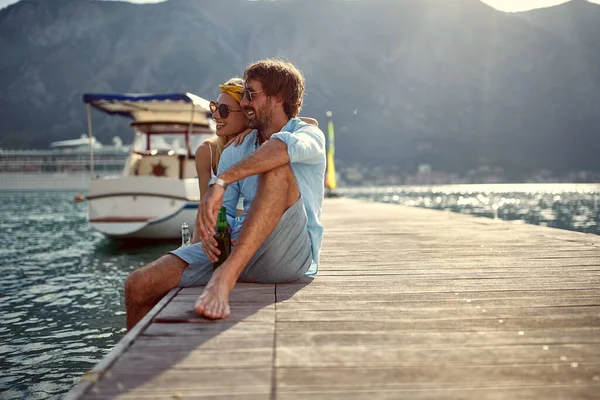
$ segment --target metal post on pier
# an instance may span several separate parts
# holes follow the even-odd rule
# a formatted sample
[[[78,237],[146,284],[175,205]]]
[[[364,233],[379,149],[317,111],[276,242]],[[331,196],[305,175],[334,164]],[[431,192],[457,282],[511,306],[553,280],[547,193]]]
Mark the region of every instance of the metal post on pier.
[[[191,158],[191,153],[192,151],[190,143],[193,132],[194,122],[195,104],[192,98],[191,107],[191,111],[189,127],[188,128],[185,139],[186,150],[185,161],[183,164],[181,176],[184,177],[185,175],[185,169],[187,165],[187,160]]]
[[[94,170],[93,146],[93,134],[92,130],[91,111],[91,107],[89,103],[87,105],[88,128],[89,143],[90,153],[90,170],[91,178],[93,181],[95,175]]]

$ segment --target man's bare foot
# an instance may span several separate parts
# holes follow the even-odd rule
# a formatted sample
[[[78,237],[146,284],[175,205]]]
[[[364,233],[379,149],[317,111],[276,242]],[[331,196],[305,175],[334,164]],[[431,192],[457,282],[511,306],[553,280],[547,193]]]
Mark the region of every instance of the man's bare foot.
[[[230,291],[229,286],[225,281],[214,274],[202,293],[197,300],[194,306],[194,309],[196,313],[210,319],[222,319],[228,317],[230,314],[230,307],[228,303],[228,296]]]

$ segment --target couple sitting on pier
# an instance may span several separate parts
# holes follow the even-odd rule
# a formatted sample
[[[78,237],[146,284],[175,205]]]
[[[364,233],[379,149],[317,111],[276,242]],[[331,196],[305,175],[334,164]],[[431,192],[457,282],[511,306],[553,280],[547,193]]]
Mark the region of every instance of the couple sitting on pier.
[[[244,72],[244,81],[231,80],[220,86],[221,93],[211,105],[219,139],[203,144],[197,151],[196,163],[201,190],[201,199],[195,224],[192,245],[180,248],[133,272],[126,281],[125,292],[128,329],[142,319],[172,288],[207,285],[193,307],[198,314],[213,319],[226,318],[230,313],[228,297],[236,282],[273,283],[289,282],[316,271],[321,246],[323,229],[320,221],[324,194],[325,152],[325,137],[314,120],[297,118],[303,99],[305,82],[302,73],[288,61],[266,59],[250,65]],[[217,214],[221,206],[225,206],[234,247],[226,261],[217,270],[212,267],[218,253],[214,236]],[[236,205],[243,196],[243,215],[236,216]],[[226,142],[236,142],[226,147]]]

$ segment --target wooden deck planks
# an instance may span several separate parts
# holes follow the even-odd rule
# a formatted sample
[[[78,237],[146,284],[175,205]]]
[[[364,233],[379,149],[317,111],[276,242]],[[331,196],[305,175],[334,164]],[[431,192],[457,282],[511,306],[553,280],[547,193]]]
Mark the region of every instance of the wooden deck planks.
[[[170,302],[152,315],[152,321],[109,366],[110,370],[86,388],[84,396],[71,398],[208,398],[415,399],[528,399],[551,398],[579,399],[598,398],[600,391],[600,237],[530,225],[512,223],[451,213],[342,199],[326,200],[323,219],[325,235],[319,275],[292,283],[273,285],[237,285],[231,296],[232,316],[224,322],[202,320],[193,313],[192,305],[202,288],[182,289]]]

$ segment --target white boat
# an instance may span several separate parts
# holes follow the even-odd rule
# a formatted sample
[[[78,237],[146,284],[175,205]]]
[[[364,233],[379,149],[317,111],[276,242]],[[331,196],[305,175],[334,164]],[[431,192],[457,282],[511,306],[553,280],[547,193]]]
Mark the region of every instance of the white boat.
[[[186,221],[191,227],[196,215],[200,197],[195,167],[194,152],[203,141],[213,136],[215,131],[214,121],[210,118],[209,101],[187,92],[180,94],[142,95],[122,94],[84,94],[83,101],[87,104],[89,136],[93,138],[91,123],[91,106],[108,114],[132,118],[131,124],[135,133],[130,152],[121,174],[117,176],[98,177],[94,174],[93,147],[90,145],[90,162],[92,178],[87,195],[89,222],[94,229],[112,238],[173,239],[181,237],[181,224]]]

